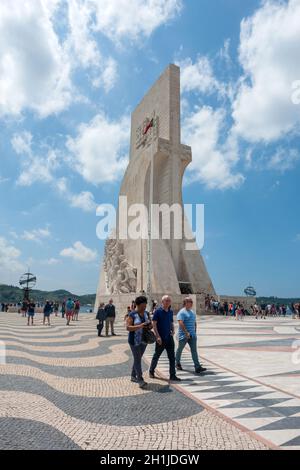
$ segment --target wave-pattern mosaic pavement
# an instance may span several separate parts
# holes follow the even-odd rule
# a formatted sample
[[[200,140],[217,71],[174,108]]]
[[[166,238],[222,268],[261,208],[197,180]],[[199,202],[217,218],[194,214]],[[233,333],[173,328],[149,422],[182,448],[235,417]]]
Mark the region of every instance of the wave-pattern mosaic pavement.
[[[53,326],[42,326],[41,315],[37,314],[35,318],[35,326],[26,326],[26,319],[15,313],[0,313],[0,340],[5,347],[6,363],[0,366],[0,449],[7,449],[171,449],[268,449],[267,445],[248,432],[238,427],[231,421],[213,412],[163,379],[159,380],[146,379],[149,385],[147,390],[142,390],[129,380],[132,361],[125,330],[121,321],[116,325],[117,337],[98,338],[96,334],[96,323],[93,314],[82,314],[79,321],[67,327],[64,319],[53,317]]]

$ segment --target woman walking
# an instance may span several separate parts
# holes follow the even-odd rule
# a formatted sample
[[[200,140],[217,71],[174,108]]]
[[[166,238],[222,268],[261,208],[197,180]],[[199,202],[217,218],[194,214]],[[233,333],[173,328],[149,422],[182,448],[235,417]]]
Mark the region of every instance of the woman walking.
[[[73,319],[74,321],[78,321],[78,317],[80,309],[80,301],[78,300],[76,300],[74,306],[74,314]]]
[[[96,318],[98,321],[97,327],[98,333],[98,337],[102,336],[101,334],[104,324],[104,322],[106,318],[106,314],[105,309],[104,310],[105,305],[104,303],[100,303],[96,317]]]
[[[152,327],[151,321],[149,320],[149,316],[146,311],[147,299],[145,296],[140,296],[135,299],[136,309],[130,313],[127,319],[126,325],[129,332],[128,336],[128,340],[132,353],[134,362],[131,374],[131,381],[138,383],[140,388],[145,388],[147,385],[143,378],[142,367],[142,358],[147,346],[147,344],[143,342],[143,331],[146,327],[148,329]]]

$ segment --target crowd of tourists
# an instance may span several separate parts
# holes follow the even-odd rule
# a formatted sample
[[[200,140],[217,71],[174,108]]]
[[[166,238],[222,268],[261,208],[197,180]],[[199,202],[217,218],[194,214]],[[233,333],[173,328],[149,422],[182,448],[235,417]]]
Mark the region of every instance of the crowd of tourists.
[[[148,344],[155,343],[155,349],[149,369],[149,378],[156,378],[155,371],[161,354],[166,351],[169,363],[169,375],[170,381],[179,382],[180,378],[176,375],[176,371],[182,370],[181,357],[184,347],[188,344],[190,349],[196,375],[207,371],[200,363],[197,348],[197,326],[196,315],[193,309],[193,299],[188,296],[184,299],[183,306],[179,311],[176,317],[178,325],[178,343],[176,349],[174,340],[175,330],[175,324],[170,295],[166,295],[162,297],[160,304],[153,300],[151,308],[147,311],[147,299],[146,295],[140,295],[128,306],[124,318],[125,326],[128,332],[128,342],[132,353],[133,363],[131,374],[131,381],[137,383],[140,388],[148,388],[143,376],[142,365],[142,359]],[[242,319],[247,315],[253,315],[256,319],[277,316],[286,316],[288,308],[295,318],[300,318],[300,303],[295,303],[290,306],[279,304],[261,304],[255,303],[246,309],[240,301],[227,301],[221,302],[211,297],[205,296],[205,310],[221,315],[233,317],[237,320]],[[101,336],[105,324],[105,337],[109,336],[109,329],[112,336],[116,336],[114,329],[116,310],[111,298],[108,304],[101,303],[96,314],[98,335]]]
[[[2,301],[1,306],[1,312],[8,312],[10,307],[13,305],[8,303],[3,303]]]
[[[147,384],[143,377],[142,364],[142,359],[148,344],[155,343],[155,348],[149,370],[149,377],[152,379],[156,378],[155,371],[161,355],[166,350],[169,363],[169,375],[170,381],[179,382],[180,379],[175,372],[182,370],[181,358],[184,347],[188,345],[190,349],[196,375],[201,374],[207,370],[200,363],[197,348],[197,327],[196,314],[193,308],[193,299],[188,296],[184,299],[183,304],[176,317],[178,325],[178,342],[176,348],[174,339],[175,331],[175,324],[171,298],[168,294],[163,296],[160,303],[153,301],[150,310],[146,311],[148,300],[143,291],[127,308],[124,319],[125,326],[128,332],[128,342],[132,353],[133,363],[131,374],[131,381],[137,383],[140,388],[147,388]],[[292,314],[294,318],[300,319],[300,302],[293,303],[289,306],[282,304],[261,304],[255,303],[247,309],[240,301],[227,301],[221,302],[207,295],[205,299],[205,311],[221,315],[234,317],[238,320],[250,315],[263,319],[270,317],[281,316],[285,317],[287,313]],[[78,321],[80,306],[80,301],[69,298],[61,303],[48,300],[42,307],[43,319],[43,324],[50,325],[50,315],[58,316],[60,311],[62,318],[66,318],[66,325],[70,325],[70,321]],[[107,304],[100,303],[96,316],[98,336],[101,337],[105,325],[105,336],[116,336],[115,329],[116,309],[111,298]],[[33,300],[24,300],[18,311],[23,317],[27,317],[27,324],[33,326],[37,305]],[[7,304],[1,303],[1,309],[4,313],[7,309]]]
[[[235,300],[233,301],[225,301],[221,302],[213,297],[208,295],[205,298],[205,312],[212,312],[218,315],[231,316],[237,319],[243,319],[247,315],[255,316],[255,318],[263,318],[281,316],[285,317],[287,314],[291,314],[295,318],[300,319],[300,302],[296,303],[292,303],[289,305],[277,303],[276,304],[256,303],[247,308],[240,302]]]
[[[80,301],[77,299],[74,300],[70,298],[63,301],[61,306],[59,302],[55,301],[46,300],[45,305],[44,303],[42,308],[43,318],[43,324],[46,324],[50,326],[50,318],[52,314],[57,317],[59,316],[59,312],[61,313],[61,317],[67,319],[66,325],[70,325],[70,321],[78,321],[79,314],[80,310]],[[34,325],[34,317],[36,313],[36,309],[40,306],[32,300],[24,300],[19,308],[18,313],[22,315],[22,317],[27,317],[27,325]]]

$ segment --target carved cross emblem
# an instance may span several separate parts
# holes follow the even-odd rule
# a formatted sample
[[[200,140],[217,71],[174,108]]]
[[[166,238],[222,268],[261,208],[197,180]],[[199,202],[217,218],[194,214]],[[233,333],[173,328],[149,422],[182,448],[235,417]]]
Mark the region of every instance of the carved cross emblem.
[[[155,110],[150,118],[149,117],[145,118],[142,124],[137,128],[136,133],[136,149],[139,149],[141,147],[147,147],[153,140],[157,139],[158,135],[158,131],[159,119],[157,115],[156,117]]]

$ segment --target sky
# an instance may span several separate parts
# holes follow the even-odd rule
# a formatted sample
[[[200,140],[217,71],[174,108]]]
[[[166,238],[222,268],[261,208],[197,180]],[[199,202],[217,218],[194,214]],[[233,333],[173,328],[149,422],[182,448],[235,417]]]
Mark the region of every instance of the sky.
[[[37,277],[37,288],[51,290],[63,288],[79,294],[96,292],[104,242],[96,237],[96,206],[105,203],[116,204],[120,185],[128,160],[130,125],[130,114],[168,64],[175,63],[181,67],[181,125],[182,143],[192,146],[193,160],[185,172],[183,192],[184,203],[205,204],[205,242],[202,254],[218,294],[242,295],[245,286],[254,285],[258,295],[299,296],[300,230],[299,206],[300,148],[300,0],[26,0],[1,0],[0,15],[0,282],[17,285],[20,275],[29,268]]]

